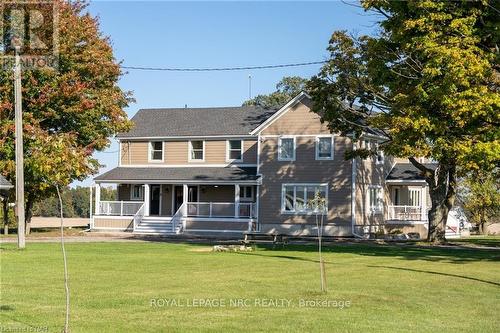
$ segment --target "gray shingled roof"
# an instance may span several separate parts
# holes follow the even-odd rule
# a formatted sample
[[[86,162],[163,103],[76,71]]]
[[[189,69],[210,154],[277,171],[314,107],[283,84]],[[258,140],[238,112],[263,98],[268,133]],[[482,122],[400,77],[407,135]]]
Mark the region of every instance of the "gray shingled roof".
[[[257,170],[255,167],[174,167],[117,167],[95,178],[96,181],[186,181],[253,181],[259,179],[256,174]]]
[[[12,187],[12,184],[8,181],[1,175],[0,176],[0,187],[3,188],[8,188]]]
[[[118,133],[117,138],[142,137],[188,136],[234,135],[247,135],[277,111],[256,106],[243,106],[241,107],[192,108],[140,109],[132,119],[131,119],[135,125],[128,133]]]
[[[413,164],[409,163],[396,163],[386,178],[386,180],[420,180],[424,181],[425,180],[421,173],[421,171],[416,168]],[[437,164],[427,163],[423,165],[434,170],[437,166]]]

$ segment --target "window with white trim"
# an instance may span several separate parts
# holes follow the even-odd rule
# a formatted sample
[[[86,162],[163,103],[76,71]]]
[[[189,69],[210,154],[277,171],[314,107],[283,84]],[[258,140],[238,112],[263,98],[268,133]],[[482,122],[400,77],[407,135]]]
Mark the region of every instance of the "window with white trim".
[[[153,141],[149,143],[149,150],[150,152],[149,157],[149,161],[153,161],[162,162],[163,160],[163,142],[161,141]]]
[[[316,137],[316,160],[331,160],[333,159],[334,149],[334,141],[333,136],[318,136],[320,137]]]
[[[227,143],[227,160],[228,162],[241,161],[243,160],[243,144],[242,140],[228,140]]]
[[[408,190],[408,200],[409,206],[421,207],[421,189],[419,188],[415,188],[409,187]]]
[[[383,209],[383,196],[382,187],[380,186],[369,186],[368,191],[368,201],[369,211],[373,213],[381,213]]]
[[[379,149],[379,143],[377,142],[374,143],[376,154],[375,156],[376,164],[380,164],[379,165],[384,163],[384,153],[383,151]]]
[[[240,193],[239,193],[241,202],[242,201],[253,201],[254,197],[254,187],[252,186],[240,186]]]
[[[189,160],[192,161],[204,161],[204,148],[205,146],[204,141],[198,140],[196,141],[190,141],[189,144]]]
[[[143,185],[131,185],[131,200],[143,200],[144,196],[144,189]]]
[[[286,184],[282,186],[282,213],[314,213],[318,212],[326,214],[328,205],[327,195],[328,185],[306,184]]]
[[[283,161],[294,161],[295,159],[295,138],[291,137],[281,137],[279,138],[278,147],[278,160]]]

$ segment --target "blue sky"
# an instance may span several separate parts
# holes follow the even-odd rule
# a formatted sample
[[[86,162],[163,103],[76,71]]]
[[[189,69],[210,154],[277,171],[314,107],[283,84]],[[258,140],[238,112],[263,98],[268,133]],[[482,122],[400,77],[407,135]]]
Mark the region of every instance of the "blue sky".
[[[171,67],[221,67],[267,65],[325,60],[328,55],[326,48],[332,32],[336,30],[345,30],[358,34],[368,33],[374,29],[375,18],[355,7],[339,1],[307,2],[229,2],[111,1],[92,1],[88,9],[91,14],[99,17],[102,33],[111,39],[116,58],[128,66]],[[252,75],[252,96],[273,92],[276,83],[283,77],[295,75],[309,77],[318,72],[319,64],[308,67],[227,72],[180,73],[176,72],[159,72],[130,70],[119,82],[122,89],[132,91],[136,101],[126,110],[130,118],[141,108],[162,107],[182,107],[186,104],[190,107],[225,106],[239,105],[249,97],[248,76]],[[114,141],[106,153],[99,153],[95,155],[104,166],[101,173],[118,165],[118,146]],[[92,183],[90,178],[82,184],[87,185]]]

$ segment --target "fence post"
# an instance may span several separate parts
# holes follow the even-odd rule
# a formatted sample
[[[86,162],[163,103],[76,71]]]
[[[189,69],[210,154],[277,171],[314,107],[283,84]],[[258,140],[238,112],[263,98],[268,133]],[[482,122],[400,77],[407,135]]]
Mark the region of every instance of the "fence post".
[[[123,216],[123,201],[121,201],[120,212],[120,216]]]
[[[211,201],[209,204],[209,217],[212,217],[213,205],[213,204]]]

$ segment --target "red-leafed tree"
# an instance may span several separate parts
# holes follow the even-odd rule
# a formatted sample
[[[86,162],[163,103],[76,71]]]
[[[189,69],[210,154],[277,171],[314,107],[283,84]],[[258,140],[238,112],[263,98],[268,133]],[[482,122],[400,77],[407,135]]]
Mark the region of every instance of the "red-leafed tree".
[[[87,3],[83,1],[71,1],[57,0],[59,17],[59,65],[57,69],[48,68],[22,71],[24,150],[25,164],[26,216],[28,233],[33,205],[36,201],[53,193],[56,184],[63,186],[75,180],[81,180],[98,171],[98,161],[91,155],[96,151],[104,150],[109,144],[109,137],[117,132],[129,129],[130,123],[124,110],[131,100],[131,94],[122,90],[117,84],[122,74],[120,65],[114,57],[110,40],[100,32],[98,20],[86,12]],[[0,76],[0,172],[11,181],[15,181],[14,106],[13,75],[12,70],[2,70]]]

